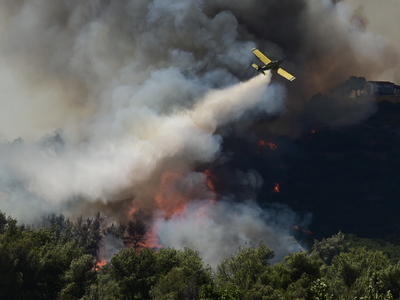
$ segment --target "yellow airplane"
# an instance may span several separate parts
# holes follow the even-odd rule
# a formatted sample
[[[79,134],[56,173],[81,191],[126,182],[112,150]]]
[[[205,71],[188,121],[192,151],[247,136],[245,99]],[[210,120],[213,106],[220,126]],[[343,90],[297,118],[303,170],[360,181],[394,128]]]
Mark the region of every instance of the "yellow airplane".
[[[276,60],[272,61],[268,58],[259,50],[255,48],[251,49],[251,50],[255,56],[256,56],[265,64],[263,65],[258,65],[254,63],[252,65],[257,71],[263,73],[265,76],[265,71],[268,70],[272,70],[277,72],[277,73],[290,81],[292,81],[297,78],[295,77],[286,71],[279,67],[284,61],[284,59],[280,60]]]

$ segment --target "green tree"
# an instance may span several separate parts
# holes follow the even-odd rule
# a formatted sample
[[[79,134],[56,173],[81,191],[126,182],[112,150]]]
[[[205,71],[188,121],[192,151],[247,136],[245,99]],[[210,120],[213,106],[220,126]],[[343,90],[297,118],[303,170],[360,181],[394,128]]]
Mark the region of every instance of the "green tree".
[[[156,277],[155,266],[156,268],[156,259],[155,254],[152,250],[145,248],[140,251],[137,251],[132,248],[130,249],[123,249],[111,259],[111,264],[109,270],[110,274],[117,282],[122,294],[122,299],[150,299],[149,293],[151,288],[155,283]]]
[[[363,248],[353,248],[347,253],[341,253],[332,259],[332,266],[328,269],[327,276],[330,283],[331,290],[336,298],[347,297],[352,299],[358,297],[367,297],[370,290],[369,287],[373,281],[376,285],[373,290],[380,292],[377,294],[384,297],[390,289],[389,280],[383,285],[383,274],[391,268],[388,257],[379,251],[370,251]],[[396,271],[388,277],[396,278]],[[379,286],[379,289],[375,288]]]
[[[99,252],[101,243],[103,236],[102,234],[104,225],[105,218],[98,212],[92,220],[91,222],[89,238],[87,247],[87,253],[90,254],[97,260],[99,259]]]
[[[146,225],[141,221],[141,220],[137,219],[133,221],[129,221],[126,228],[126,233],[127,234],[122,237],[124,244],[129,245],[130,245],[136,250],[142,247],[145,240],[145,235],[147,231]]]
[[[96,272],[94,270],[94,266],[93,259],[91,255],[84,255],[72,260],[72,261],[68,270],[67,269],[62,278],[64,285],[59,295],[59,299],[70,300],[81,299],[84,295],[89,286],[93,284],[95,280],[96,276]]]
[[[72,260],[83,254],[83,249],[78,247],[76,242],[60,243],[55,239],[51,229],[42,228],[37,230],[23,230],[19,229],[13,225],[7,229],[4,235],[0,237],[0,254],[1,259],[0,278],[0,298],[9,299],[55,299],[63,286],[62,279],[63,274],[69,267]],[[7,231],[10,230],[13,234]]]
[[[273,258],[274,252],[261,242],[256,248],[240,246],[235,254],[221,262],[217,267],[216,280],[217,286],[219,290],[224,290],[228,291],[228,294],[236,295],[239,290],[241,299],[253,299],[253,287],[258,283],[267,284],[269,280],[269,274],[271,270],[269,260]]]
[[[6,214],[1,211],[0,212],[0,234],[3,234],[4,233],[6,228],[7,222]]]
[[[80,246],[84,247],[86,249],[86,253],[92,255],[97,261],[101,242],[104,230],[104,224],[105,218],[98,212],[93,219],[88,217],[84,220],[82,216],[78,217],[76,222],[73,227],[73,233],[78,241]]]
[[[35,265],[36,260],[33,260],[30,256],[30,250],[31,244],[29,240],[22,238],[22,232],[17,239],[15,235],[10,236],[6,229],[4,235],[0,236],[0,299],[25,299],[25,292],[27,281],[25,280],[33,279],[35,271],[30,265]],[[32,284],[28,284],[29,287]]]
[[[311,299],[312,295],[311,289],[313,282],[321,277],[321,270],[324,265],[323,261],[317,256],[311,256],[306,252],[301,252],[299,253],[294,253],[290,254],[284,258],[283,262],[275,264],[272,269],[271,276],[270,275],[271,284],[274,288],[280,290],[282,300],[283,299]]]
[[[211,269],[208,267],[204,267],[202,260],[197,251],[186,248],[183,250],[176,251],[173,260],[177,263],[171,264],[166,268],[166,264],[161,264],[158,270],[161,275],[160,278],[151,290],[152,299],[158,300],[167,299],[175,300],[182,299],[200,299],[200,291],[203,285],[211,284]],[[166,255],[167,254],[171,257],[173,253],[170,250],[169,253],[163,253],[162,254],[165,259]],[[161,274],[170,269],[165,275]],[[162,262],[166,260],[161,260]]]
[[[311,287],[311,291],[314,297],[313,298],[313,299],[318,300],[333,300],[333,296],[334,295],[330,294],[328,286],[326,282],[322,279],[318,278],[318,279],[314,281]]]
[[[60,215],[51,214],[42,217],[42,227],[50,230],[56,242],[61,243],[66,243],[74,240],[73,231],[73,224],[68,218],[66,219],[64,215],[60,214]]]
[[[382,271],[379,275],[380,275],[379,279],[384,285],[387,289],[391,291],[392,294],[395,299],[399,299],[400,297],[400,263],[395,264],[397,265],[392,265]]]
[[[348,245],[349,243],[345,240],[345,236],[341,231],[335,235],[329,238],[323,239],[321,241],[315,240],[312,249],[311,254],[316,255],[322,259],[327,265],[331,264],[333,257],[343,252],[347,252],[349,247]]]
[[[64,244],[63,243],[57,244],[48,243],[37,249],[35,255],[39,261],[36,280],[40,288],[46,299],[55,299],[58,294],[64,285],[63,278],[65,272],[69,269],[71,262],[84,254],[84,249],[77,246],[76,242],[69,242]]]
[[[100,299],[105,300],[115,300],[128,299],[121,290],[117,280],[110,274],[111,265],[107,264],[99,270],[94,283],[87,288],[87,292],[83,298],[85,300],[96,300]]]

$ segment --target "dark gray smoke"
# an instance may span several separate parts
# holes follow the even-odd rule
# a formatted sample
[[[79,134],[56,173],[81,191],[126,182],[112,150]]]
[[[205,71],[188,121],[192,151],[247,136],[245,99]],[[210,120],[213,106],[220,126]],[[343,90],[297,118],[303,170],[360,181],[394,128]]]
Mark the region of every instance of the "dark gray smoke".
[[[334,4],[329,0],[275,1],[178,1],[174,0],[88,1],[14,1],[0,0],[0,84],[1,98],[0,123],[0,209],[27,222],[47,212],[81,213],[100,209],[107,212],[111,219],[128,218],[130,209],[142,209],[159,227],[160,240],[171,246],[196,245],[196,234],[188,235],[183,242],[176,242],[180,232],[173,225],[187,222],[192,216],[193,205],[188,206],[183,215],[169,213],[168,222],[162,214],[193,201],[207,201],[214,194],[205,175],[197,169],[221,158],[223,138],[218,133],[230,134],[223,129],[236,123],[244,135],[256,117],[274,116],[274,121],[265,122],[266,129],[275,133],[297,136],[302,130],[301,122],[311,113],[304,110],[311,95],[326,91],[351,75],[379,79],[392,68],[397,56],[383,36],[367,31],[365,16],[341,2]],[[273,241],[276,248],[289,250],[291,246],[280,237],[288,235],[293,213],[286,211],[280,215],[281,221],[274,225],[253,204],[240,210],[254,222],[251,226],[237,226],[239,238],[232,236],[224,254],[233,251],[235,241],[263,239]],[[284,82],[273,73],[274,83],[269,84],[271,75],[256,77],[250,63],[257,60],[249,50],[256,46],[272,58],[287,57],[286,69],[298,78],[294,83]],[[329,104],[334,112],[323,118],[328,124],[341,126],[359,121],[373,111],[369,103],[354,103],[352,109],[339,101]],[[215,223],[215,211],[200,219],[217,232],[223,232],[230,222]],[[318,115],[327,108],[318,104],[310,110],[312,115]],[[254,224],[262,228],[255,236],[249,233]],[[215,209],[220,212],[226,204],[223,200]],[[237,206],[228,206],[226,210],[233,214]],[[386,80],[396,80],[398,73],[392,72],[394,77]],[[357,115],[358,108],[365,113]]]

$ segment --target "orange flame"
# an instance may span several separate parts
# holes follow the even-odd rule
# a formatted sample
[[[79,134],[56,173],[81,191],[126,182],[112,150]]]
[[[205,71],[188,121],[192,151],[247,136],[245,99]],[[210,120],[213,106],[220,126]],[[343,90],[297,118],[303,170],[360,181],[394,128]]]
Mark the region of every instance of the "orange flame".
[[[185,208],[188,201],[182,194],[177,191],[175,185],[177,180],[181,178],[181,174],[172,172],[163,172],[161,179],[161,184],[158,192],[155,196],[155,200],[159,208],[165,212],[167,218],[174,214],[181,213]]]
[[[168,219],[177,215],[183,215],[186,211],[187,206],[191,198],[191,192],[186,190],[181,190],[182,185],[183,173],[167,171],[162,174],[157,192],[154,197],[157,207],[162,213],[157,217]],[[216,200],[216,190],[213,181],[216,179],[209,169],[203,172],[205,179],[204,184],[209,192],[201,196],[207,196],[210,200],[199,206],[195,214],[195,218],[199,220],[207,214],[209,205],[212,205]],[[163,247],[158,238],[158,227],[157,222],[153,222],[146,234],[142,246],[148,248],[154,248],[158,249]],[[138,211],[138,207],[132,207],[130,210],[130,216],[134,215]],[[140,200],[137,199],[136,203],[140,208]]]
[[[215,179],[214,175],[212,174],[210,170],[206,170],[202,173],[206,176],[206,184],[208,188],[212,193],[213,195],[210,200],[213,202],[216,201],[216,191],[215,186],[212,180]]]
[[[107,260],[103,259],[101,259],[97,261],[94,267],[95,272],[96,271],[99,271],[101,268],[107,264]]]
[[[156,225],[154,223],[153,225],[147,232],[145,236],[145,241],[143,245],[146,248],[158,249],[163,248],[163,245],[160,244],[158,238],[157,233],[158,229]]]
[[[281,189],[280,183],[274,183],[274,187],[272,192],[275,193],[279,193],[280,191],[280,187]]]
[[[313,139],[312,134],[313,136],[316,132],[316,130],[315,129],[311,129],[310,131],[310,135],[307,136],[307,140],[312,140]]]
[[[300,232],[302,232],[308,235],[312,235],[313,233],[313,232],[309,230],[303,229],[300,227],[296,225],[293,227],[294,229]]]
[[[261,152],[263,149],[268,148],[273,151],[276,150],[277,150],[278,147],[277,144],[276,144],[272,142],[268,142],[262,139],[257,142],[257,148],[256,152],[257,154]]]
[[[138,208],[136,207],[131,207],[129,212],[129,216],[134,216],[135,214],[138,210]]]

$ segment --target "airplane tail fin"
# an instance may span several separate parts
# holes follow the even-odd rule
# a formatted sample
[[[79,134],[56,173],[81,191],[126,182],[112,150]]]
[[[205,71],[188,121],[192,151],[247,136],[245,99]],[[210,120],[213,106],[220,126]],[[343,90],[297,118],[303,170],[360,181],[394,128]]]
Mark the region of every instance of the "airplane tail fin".
[[[256,64],[253,64],[251,65],[255,70],[256,68],[257,72],[263,73],[265,76],[265,73],[263,69],[261,68],[260,67],[260,66]]]
[[[259,72],[265,75],[265,74],[264,70],[257,65],[258,64],[253,63],[252,66],[254,68]]]

